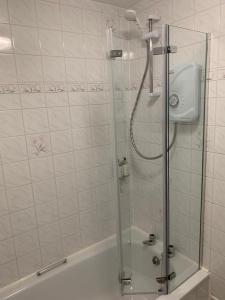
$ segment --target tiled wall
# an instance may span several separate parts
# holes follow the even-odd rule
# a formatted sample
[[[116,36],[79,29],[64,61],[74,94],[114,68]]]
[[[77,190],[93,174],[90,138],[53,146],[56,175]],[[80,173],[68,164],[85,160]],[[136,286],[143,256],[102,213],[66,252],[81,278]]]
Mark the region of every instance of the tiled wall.
[[[211,283],[212,295],[221,300],[225,298],[225,258],[224,254],[225,236],[225,202],[224,197],[225,175],[225,145],[224,147],[225,125],[225,79],[225,25],[224,21],[225,11],[225,0],[212,0],[208,1],[202,0],[192,0],[188,1],[184,0],[143,0],[137,7],[145,16],[150,13],[155,13],[162,16],[162,22],[177,25],[183,27],[212,33],[210,44],[211,49],[210,58],[210,62],[208,112],[208,121],[207,128],[208,132],[207,147],[206,197],[205,226],[204,255],[204,264],[211,272]]]
[[[119,22],[119,9],[85,0],[53,0],[47,1],[37,0],[0,0],[0,185],[0,286],[3,286],[40,268],[51,262],[85,247],[114,233],[112,189],[111,124],[111,98],[109,86],[108,68],[106,58],[106,44],[105,33],[106,23],[115,19]]]

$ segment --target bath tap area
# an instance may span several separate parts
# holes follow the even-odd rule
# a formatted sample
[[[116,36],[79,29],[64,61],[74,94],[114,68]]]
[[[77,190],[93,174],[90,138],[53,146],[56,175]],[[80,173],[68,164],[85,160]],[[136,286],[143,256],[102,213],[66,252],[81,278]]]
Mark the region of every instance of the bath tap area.
[[[225,203],[224,199],[225,167],[225,103],[224,98],[225,74],[224,30],[225,0],[0,0],[0,300],[225,300]]]

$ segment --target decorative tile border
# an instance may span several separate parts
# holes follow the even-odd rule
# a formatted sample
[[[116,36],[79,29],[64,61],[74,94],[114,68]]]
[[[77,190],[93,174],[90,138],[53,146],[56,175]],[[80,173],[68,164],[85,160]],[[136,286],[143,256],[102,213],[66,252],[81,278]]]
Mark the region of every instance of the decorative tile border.
[[[30,84],[14,85],[8,84],[4,85],[0,85],[0,94],[14,94],[18,93],[23,94],[46,93],[62,93],[67,92],[71,93],[90,92],[102,92],[111,90],[109,84],[99,83],[82,84],[76,83],[69,83],[65,84],[61,83],[51,83],[47,84]]]

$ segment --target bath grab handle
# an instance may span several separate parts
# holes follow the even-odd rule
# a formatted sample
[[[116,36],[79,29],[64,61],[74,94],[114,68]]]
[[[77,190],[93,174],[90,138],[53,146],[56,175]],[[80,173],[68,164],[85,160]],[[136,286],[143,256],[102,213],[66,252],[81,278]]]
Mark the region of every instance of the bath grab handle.
[[[67,263],[67,258],[63,258],[63,259],[49,265],[42,269],[37,272],[36,273],[37,276],[40,276],[58,267],[58,266],[62,266],[60,265]]]

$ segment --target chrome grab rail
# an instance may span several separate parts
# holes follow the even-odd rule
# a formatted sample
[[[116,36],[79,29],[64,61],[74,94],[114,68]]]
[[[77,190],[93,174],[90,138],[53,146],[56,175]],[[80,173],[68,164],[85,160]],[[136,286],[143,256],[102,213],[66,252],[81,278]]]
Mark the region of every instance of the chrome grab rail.
[[[51,264],[36,272],[36,275],[39,276],[40,276],[54,269],[63,264],[67,263],[67,258],[63,258],[63,259]]]

